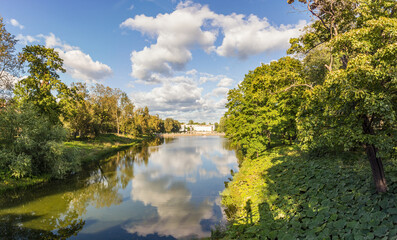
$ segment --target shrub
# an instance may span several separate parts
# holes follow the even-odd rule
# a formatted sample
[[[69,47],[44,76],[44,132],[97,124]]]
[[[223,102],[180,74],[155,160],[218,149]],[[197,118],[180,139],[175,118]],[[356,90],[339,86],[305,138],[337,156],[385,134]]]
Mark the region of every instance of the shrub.
[[[61,178],[70,172],[75,172],[79,165],[75,158],[75,154],[71,152],[66,152],[65,148],[61,144],[66,138],[66,131],[62,126],[52,123],[48,117],[42,114],[32,105],[26,104],[18,108],[12,105],[8,106],[5,110],[0,112],[0,167],[5,168],[10,167],[13,176],[17,178],[30,175],[34,175],[49,174],[54,177]]]
[[[15,156],[13,153],[2,149],[0,149],[0,169],[5,170],[3,169],[7,169],[10,164],[12,160]]]
[[[45,157],[50,165],[50,173],[53,177],[58,178],[63,178],[66,174],[76,172],[80,169],[80,163],[81,162],[77,161],[76,152],[74,149],[66,149],[63,144],[53,141],[49,141],[46,145],[47,150],[48,150]]]
[[[11,175],[16,178],[21,178],[27,176],[28,176],[31,174],[32,168],[31,156],[29,156],[23,153],[22,153],[18,155],[17,155],[13,161],[11,162],[10,166],[9,166],[12,173]]]

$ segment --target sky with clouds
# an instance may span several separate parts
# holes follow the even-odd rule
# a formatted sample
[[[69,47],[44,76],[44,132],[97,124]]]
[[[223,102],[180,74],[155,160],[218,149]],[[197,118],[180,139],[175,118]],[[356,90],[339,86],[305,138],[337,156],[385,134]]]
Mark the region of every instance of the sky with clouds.
[[[92,84],[97,82],[115,88],[119,88],[128,94],[136,106],[141,107],[148,106],[151,114],[159,114],[161,118],[171,117],[180,121],[218,122],[225,111],[227,92],[243,80],[245,74],[264,63],[268,63],[286,55],[289,39],[300,35],[302,29],[310,20],[309,16],[299,9],[295,9],[285,1],[265,0],[219,0],[215,1],[205,0],[186,1],[172,0],[127,0],[109,1],[105,0],[87,1],[72,0],[66,1],[40,0],[0,0],[0,14],[8,32],[12,33],[19,40],[18,49],[22,49],[26,45],[41,44],[55,49],[64,61],[65,74],[61,74],[61,79],[68,83],[80,81]]]

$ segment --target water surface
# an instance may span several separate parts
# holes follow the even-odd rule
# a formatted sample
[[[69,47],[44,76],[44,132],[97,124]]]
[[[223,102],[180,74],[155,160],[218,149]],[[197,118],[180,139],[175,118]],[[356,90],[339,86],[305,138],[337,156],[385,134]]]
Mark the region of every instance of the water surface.
[[[0,238],[13,239],[65,238],[76,239],[187,239],[208,237],[213,226],[224,219],[219,193],[224,189],[224,181],[228,181],[231,169],[236,170],[237,162],[234,151],[229,149],[224,138],[217,136],[198,136],[196,137],[182,137],[151,142],[142,147],[137,147],[122,151],[111,157],[86,169],[80,174],[67,180],[54,182],[33,190],[9,194],[0,198]]]

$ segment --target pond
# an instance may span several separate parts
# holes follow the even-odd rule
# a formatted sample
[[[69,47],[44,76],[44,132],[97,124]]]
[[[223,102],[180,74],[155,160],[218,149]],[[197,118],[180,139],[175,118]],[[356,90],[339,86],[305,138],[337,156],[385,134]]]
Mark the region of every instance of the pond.
[[[81,239],[192,239],[210,236],[211,228],[225,220],[220,201],[219,193],[223,190],[232,170],[237,171],[237,161],[235,152],[228,147],[227,140],[218,136],[199,136],[195,137],[180,137],[172,139],[160,139],[120,152],[109,158],[85,168],[83,172],[66,180],[52,182],[41,187],[0,197],[0,239],[56,239],[60,238]]]

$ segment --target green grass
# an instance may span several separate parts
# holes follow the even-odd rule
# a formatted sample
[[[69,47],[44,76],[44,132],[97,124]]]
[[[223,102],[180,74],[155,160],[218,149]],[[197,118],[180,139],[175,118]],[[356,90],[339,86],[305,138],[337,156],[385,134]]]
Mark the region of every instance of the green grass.
[[[94,161],[98,161],[109,156],[110,156],[119,151],[141,143],[146,137],[139,138],[114,134],[104,134],[92,139],[85,139],[67,142],[63,144],[68,148],[75,149],[77,157],[81,164],[85,164]],[[51,180],[49,175],[42,176],[28,177],[17,179],[11,177],[11,173],[9,171],[0,169],[0,193],[11,190],[24,189],[44,183]]]
[[[222,194],[222,202],[226,207],[226,211],[230,223],[226,231],[218,236],[224,235],[224,239],[387,239],[397,239],[397,165],[390,161],[385,163],[386,176],[388,181],[389,192],[385,194],[377,194],[373,183],[371,170],[365,155],[348,153],[341,153],[318,157],[311,157],[300,152],[297,147],[284,147],[273,148],[263,155],[256,159],[244,161],[239,171]]]
[[[92,139],[88,139],[72,141],[63,143],[69,148],[73,148],[77,151],[80,160],[83,164],[89,162],[104,158],[116,152],[121,150],[141,143],[144,138],[129,137],[120,135],[112,134],[104,134]]]

